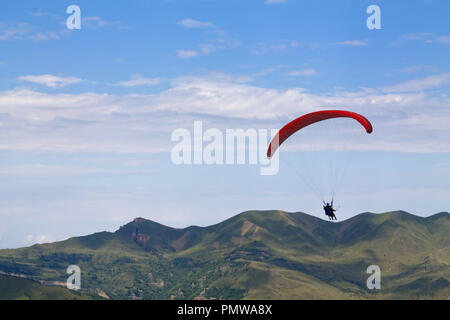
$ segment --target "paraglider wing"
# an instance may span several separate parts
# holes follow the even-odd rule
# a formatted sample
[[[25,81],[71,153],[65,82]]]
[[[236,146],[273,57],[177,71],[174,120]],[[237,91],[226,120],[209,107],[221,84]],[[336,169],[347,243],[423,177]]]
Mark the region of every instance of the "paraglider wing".
[[[352,118],[357,121],[365,128],[367,133],[371,133],[373,129],[370,121],[363,116],[357,113],[348,111],[338,110],[325,110],[310,113],[302,116],[290,122],[282,128],[272,140],[269,146],[267,153],[267,157],[271,158],[281,144],[294,133],[311,124],[321,121],[334,118],[338,118],[343,117]]]

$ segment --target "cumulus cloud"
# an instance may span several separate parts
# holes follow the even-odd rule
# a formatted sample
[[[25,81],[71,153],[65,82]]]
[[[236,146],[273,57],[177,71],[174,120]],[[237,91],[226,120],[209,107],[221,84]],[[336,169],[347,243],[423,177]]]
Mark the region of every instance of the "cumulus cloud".
[[[75,77],[62,77],[48,74],[45,74],[41,75],[28,75],[22,76],[18,78],[20,80],[34,83],[46,86],[53,88],[60,88],[69,85],[81,82],[83,81],[82,79]]]
[[[253,85],[243,79],[237,80],[230,76],[216,75],[181,77],[172,80],[170,88],[156,94],[137,94],[121,95],[88,93],[74,94],[52,94],[23,89],[0,92],[0,150],[14,150],[72,152],[162,152],[171,151],[170,134],[176,128],[191,128],[194,120],[204,120],[206,125],[219,128],[249,127],[254,128],[278,128],[298,115],[322,109],[343,108],[362,113],[373,121],[375,128],[371,144],[364,143],[354,145],[359,149],[435,152],[450,150],[450,134],[448,127],[450,97],[443,95],[430,95],[426,90],[446,83],[448,75],[439,80],[426,78],[382,88],[365,88],[355,91],[341,91],[317,94],[302,88],[272,89]],[[25,168],[14,168],[19,171]],[[49,168],[39,168],[43,171]]]

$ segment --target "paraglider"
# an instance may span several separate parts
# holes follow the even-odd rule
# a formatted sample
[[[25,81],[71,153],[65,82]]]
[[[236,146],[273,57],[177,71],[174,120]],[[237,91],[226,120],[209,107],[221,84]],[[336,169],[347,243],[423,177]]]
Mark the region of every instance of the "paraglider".
[[[290,122],[280,129],[270,143],[267,152],[267,157],[270,158],[274,155],[277,150],[291,135],[312,124],[322,121],[335,118],[350,118],[355,120],[365,129],[368,134],[372,133],[373,129],[372,125],[369,120],[360,114],[354,112],[342,110],[326,110],[322,111],[319,111],[306,114]],[[325,213],[328,216],[330,220],[338,220],[333,212],[337,211],[333,208],[333,200],[331,203],[325,203],[323,200]]]
[[[348,111],[338,110],[327,110],[323,111],[319,111],[310,113],[302,116],[290,122],[284,126],[272,140],[269,146],[267,153],[267,157],[271,158],[281,144],[294,133],[311,124],[328,119],[344,117],[348,118],[352,118],[359,122],[366,130],[366,132],[370,134],[373,130],[372,126],[369,120],[360,114]]]
[[[337,220],[336,216],[335,216],[334,212],[336,212],[336,209],[333,208],[333,201],[332,199],[331,204],[327,203],[325,204],[324,200],[323,202],[324,204],[323,208],[325,212],[325,213],[329,218],[329,220]]]

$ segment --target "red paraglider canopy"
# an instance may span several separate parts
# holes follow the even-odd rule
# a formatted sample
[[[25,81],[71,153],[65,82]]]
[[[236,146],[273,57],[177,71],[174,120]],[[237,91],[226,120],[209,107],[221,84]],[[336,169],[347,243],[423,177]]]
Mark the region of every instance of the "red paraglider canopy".
[[[283,127],[272,140],[269,146],[267,153],[267,157],[271,158],[281,144],[288,138],[293,134],[299,130],[311,124],[324,120],[335,118],[343,117],[352,118],[359,122],[366,130],[370,134],[373,129],[371,124],[368,119],[361,115],[357,113],[348,111],[338,110],[324,110],[310,113],[302,116],[290,122]],[[278,143],[274,143],[278,140]]]

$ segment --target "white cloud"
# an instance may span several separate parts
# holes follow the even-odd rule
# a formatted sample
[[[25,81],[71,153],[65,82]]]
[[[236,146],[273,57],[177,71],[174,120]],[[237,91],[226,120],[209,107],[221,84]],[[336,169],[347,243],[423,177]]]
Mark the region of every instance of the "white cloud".
[[[422,71],[431,72],[437,72],[440,70],[432,66],[424,65],[413,65],[411,66],[405,67],[398,70],[399,72],[404,73],[412,74],[413,73],[417,73]]]
[[[429,38],[433,36],[433,34],[428,32],[415,32],[411,33],[405,34],[401,37],[405,40],[423,40],[427,38]]]
[[[30,12],[30,16],[31,15],[38,17],[44,16],[48,15],[48,13],[40,11],[36,10],[38,9],[34,9]]]
[[[176,55],[180,58],[194,58],[200,56],[209,54],[218,50],[233,48],[239,46],[241,42],[234,40],[230,39],[218,38],[219,39],[210,40],[209,42],[203,43],[197,46],[197,49],[183,50],[178,50]]]
[[[92,168],[69,166],[48,165],[36,164],[28,164],[26,165],[0,166],[0,176],[12,176],[19,177],[17,176],[36,177],[66,177],[71,176],[90,175],[102,173],[107,173],[108,171],[96,168]]]
[[[19,22],[12,25],[8,25],[4,23],[0,23],[0,41],[4,41],[13,40],[19,39],[26,35],[31,31],[31,26],[28,24],[23,22]]]
[[[184,19],[180,21],[179,20],[178,24],[183,27],[188,28],[202,28],[213,27],[214,25],[210,22],[205,22],[193,19]]]
[[[78,83],[83,81],[82,79],[75,77],[62,77],[48,74],[44,74],[42,75],[30,75],[22,76],[18,78],[20,80],[34,83],[46,86],[53,88],[58,88],[66,86],[72,84]]]
[[[287,1],[288,0],[266,0],[266,4],[272,4],[283,3]]]
[[[450,43],[450,36],[437,36],[435,39],[436,42],[448,44]]]
[[[36,41],[41,41],[56,40],[60,40],[62,35],[64,34],[64,32],[60,32],[44,31],[40,31],[29,35],[29,39]]]
[[[450,36],[446,35],[438,35],[428,32],[414,32],[412,33],[408,33],[403,35],[397,40],[392,43],[396,45],[411,41],[421,41],[427,43],[448,44],[450,44]]]
[[[206,55],[221,49],[227,49],[235,47],[240,45],[240,41],[238,41],[227,36],[227,32],[216,27],[213,23],[206,21],[202,21],[194,19],[184,19],[178,22],[179,25],[185,28],[207,29],[203,31],[205,35],[214,35],[215,38],[211,38],[207,40],[202,43],[198,44],[193,48],[181,49],[177,50],[177,58],[188,59]]]
[[[233,128],[245,126],[255,128],[278,128],[298,115],[317,110],[343,107],[365,115],[374,122],[375,130],[370,144],[365,143],[355,144],[355,147],[365,149],[428,152],[440,152],[450,149],[450,134],[448,127],[450,97],[445,95],[429,95],[425,90],[447,83],[427,78],[417,79],[412,82],[395,85],[390,88],[366,88],[356,91],[344,91],[316,94],[302,88],[274,89],[251,85],[244,79],[235,79],[231,76],[217,74],[204,76],[180,77],[172,80],[170,88],[157,94],[132,94],[120,96],[105,94],[86,93],[78,94],[52,94],[23,89],[0,92],[0,150],[23,150],[69,152],[157,152],[170,150],[169,138],[173,129],[182,127],[191,128],[194,119],[204,119],[207,125],[220,128]],[[50,172],[52,168],[14,168],[17,172],[37,169]],[[61,174],[72,168],[58,168]]]
[[[52,238],[47,236],[48,235],[38,235],[28,234],[27,236],[26,234],[26,239],[23,241],[29,244],[36,243],[41,244],[45,243],[49,243],[53,241],[53,239]]]
[[[300,47],[304,47],[313,50],[322,45],[316,42],[301,42],[296,40],[282,39],[283,40],[269,41],[260,43],[252,50],[256,54],[281,53],[283,53],[296,48]]]
[[[428,76],[428,77],[411,80],[407,81],[394,85],[390,86],[386,86],[382,88],[382,91],[387,92],[405,92],[422,91],[427,89],[439,87],[450,83],[450,73],[443,73],[441,74]]]
[[[130,25],[124,25],[122,24],[118,21],[109,21],[102,17],[98,16],[91,16],[87,17],[82,17],[82,22],[81,27],[84,28],[94,29],[98,29],[106,27],[113,28],[117,30],[129,30],[134,28],[134,26]]]
[[[146,86],[151,86],[159,84],[162,81],[158,78],[147,78],[143,77],[140,75],[133,75],[130,80],[120,82],[116,83],[116,85],[125,87]]]
[[[252,50],[256,54],[280,53],[284,53],[299,47],[306,48],[314,50],[320,47],[337,46],[337,45],[344,46],[367,46],[367,40],[350,40],[338,42],[330,43],[306,42],[296,40],[284,39],[279,40],[271,41],[260,43]]]
[[[318,73],[315,69],[309,68],[306,69],[293,71],[288,73],[289,76],[313,76],[318,74]]]
[[[121,163],[128,168],[122,169],[107,169],[100,167],[93,167],[89,164],[86,166],[60,165],[50,164],[30,164],[14,165],[0,166],[0,177],[29,177],[48,178],[75,177],[84,176],[105,175],[140,174],[150,174],[151,170],[139,168],[139,166],[147,165],[152,162],[148,160],[128,160]],[[4,214],[8,214],[8,212],[0,212],[0,215]],[[103,161],[100,166],[106,164]]]
[[[65,35],[69,33],[67,29],[62,29],[55,31],[42,30],[42,28],[38,26],[34,26],[24,22],[17,22],[19,23],[12,24],[0,23],[0,41],[6,41],[19,40],[26,39],[36,41],[59,40]]]
[[[9,23],[0,23],[0,41],[24,40],[41,41],[58,40],[63,39],[63,37],[71,33],[62,23],[58,24],[56,30],[47,30],[40,25],[32,25],[25,22]],[[133,26],[122,25],[118,22],[110,22],[101,17],[95,16],[90,17],[82,17],[82,28],[90,28],[94,29],[109,26],[119,30],[131,29]],[[41,16],[45,13],[30,13],[36,16]],[[61,16],[53,15],[54,20],[55,19],[61,20]]]
[[[185,58],[183,59],[189,58],[193,58],[199,56],[199,52],[195,50],[177,50],[177,56],[180,58]]]
[[[102,27],[111,25],[111,23],[107,21],[103,18],[98,16],[93,16],[89,17],[84,17],[82,18],[82,22],[87,24],[89,26]]]
[[[337,42],[334,44],[338,45],[351,46],[366,46],[367,44],[367,42],[366,41],[358,40],[349,40],[345,41]]]

